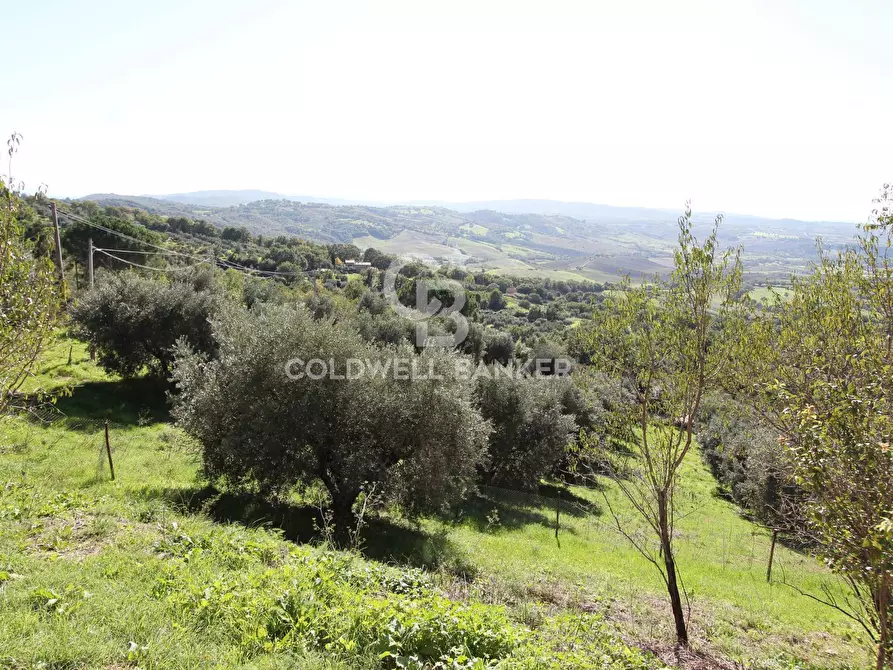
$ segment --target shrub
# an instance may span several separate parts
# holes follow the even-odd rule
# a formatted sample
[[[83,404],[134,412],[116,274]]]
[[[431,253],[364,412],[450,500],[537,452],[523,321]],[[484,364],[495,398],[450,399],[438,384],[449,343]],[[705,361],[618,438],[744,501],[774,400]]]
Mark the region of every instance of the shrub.
[[[214,346],[209,319],[215,314],[221,302],[220,295],[207,275],[197,274],[187,280],[167,281],[142,277],[132,272],[123,272],[104,276],[94,289],[86,294],[72,310],[71,315],[75,334],[95,347],[101,364],[107,371],[133,377],[145,368],[154,376],[167,378],[174,357],[173,346],[180,338],[199,351],[212,353]]]
[[[173,410],[180,424],[202,444],[206,473],[237,488],[256,489],[269,496],[284,493],[298,482],[322,481],[330,495],[336,526],[343,532],[351,520],[352,507],[362,490],[370,486],[405,503],[409,509],[437,507],[461,499],[473,484],[474,475],[484,456],[489,428],[473,405],[471,382],[460,378],[454,355],[441,350],[427,350],[418,355],[411,346],[387,347],[367,342],[350,323],[314,318],[302,305],[266,307],[260,310],[226,309],[212,327],[221,352],[217,360],[205,362],[182,345],[173,375],[181,392]],[[285,368],[288,361],[325,361],[329,373],[319,378],[320,366]],[[365,361],[366,372],[344,380],[349,359]],[[425,379],[409,379],[409,367],[428,373]],[[368,371],[378,365],[379,375]]]
[[[564,414],[562,400],[566,381],[539,377],[510,377],[495,373],[480,380],[478,390],[481,412],[484,417],[492,422],[494,429],[489,442],[489,463],[486,473],[486,481],[492,485],[510,488],[533,489],[539,484],[540,478],[552,471],[562,458],[566,447],[575,428],[573,417]]]

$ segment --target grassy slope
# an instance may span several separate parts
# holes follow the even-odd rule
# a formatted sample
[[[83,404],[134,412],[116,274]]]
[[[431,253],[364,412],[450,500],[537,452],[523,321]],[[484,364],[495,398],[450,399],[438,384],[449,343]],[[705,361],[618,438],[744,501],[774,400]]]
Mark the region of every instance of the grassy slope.
[[[240,530],[212,520],[273,521],[290,537],[310,537],[313,528],[306,509],[276,509],[235,497],[207,498],[194,456],[181,432],[168,424],[156,390],[143,383],[110,379],[89,362],[82,344],[73,346],[73,365],[67,365],[70,342],[61,338],[40,367],[40,381],[76,387],[57,407],[69,418],[45,425],[39,420],[9,419],[0,424],[0,621],[0,664],[27,667],[40,660],[57,667],[109,667],[116,664],[164,667],[375,667],[379,661],[369,648],[347,648],[376,625],[360,618],[340,646],[272,642],[247,633],[265,627],[255,621],[276,607],[277,580],[293,571],[300,577],[309,552],[259,529]],[[552,666],[522,645],[510,667],[579,667],[570,657],[554,661],[557,648],[590,660],[607,653],[617,668],[645,667],[643,657],[613,641],[609,631],[619,629],[627,638],[659,645],[671,638],[657,573],[606,525],[611,521],[600,493],[578,489],[573,494],[591,500],[602,512],[584,516],[569,503],[562,506],[560,549],[554,537],[554,502],[548,498],[488,490],[468,505],[458,520],[426,519],[418,526],[382,519],[367,527],[365,554],[391,563],[394,558],[435,568],[434,583],[457,599],[507,604],[512,627],[535,630],[535,649],[548,648]],[[690,500],[690,513],[680,525],[679,552],[684,578],[693,595],[694,637],[699,648],[741,659],[760,659],[759,667],[795,667],[779,658],[801,657],[820,667],[861,667],[864,659],[847,621],[781,585],[765,584],[766,537],[713,495],[714,481],[695,458],[689,464],[682,499]],[[775,573],[814,591],[828,576],[813,561],[781,548]],[[405,597],[341,584],[337,598],[350,600],[351,618]],[[102,419],[111,418],[117,480],[111,483],[103,462]],[[349,619],[329,604],[313,621]],[[616,510],[628,509],[608,483],[604,491]],[[572,631],[576,644],[560,638]],[[470,582],[456,574],[476,575]]]

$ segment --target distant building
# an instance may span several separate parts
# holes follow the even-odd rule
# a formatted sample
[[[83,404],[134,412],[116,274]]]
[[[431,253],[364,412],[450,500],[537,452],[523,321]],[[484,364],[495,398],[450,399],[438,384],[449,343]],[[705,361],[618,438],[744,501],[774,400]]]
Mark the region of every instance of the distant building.
[[[344,264],[350,269],[363,269],[371,267],[371,262],[367,262],[357,261],[353,259],[344,260]]]

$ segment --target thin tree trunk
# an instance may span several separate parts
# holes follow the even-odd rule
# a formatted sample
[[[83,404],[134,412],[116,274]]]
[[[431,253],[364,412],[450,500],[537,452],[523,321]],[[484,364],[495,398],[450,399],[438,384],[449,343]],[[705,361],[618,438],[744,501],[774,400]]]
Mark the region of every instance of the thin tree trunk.
[[[659,500],[659,526],[661,538],[661,546],[666,572],[666,578],[676,630],[677,642],[686,648],[689,643],[687,628],[681,595],[679,589],[674,555],[672,549],[668,513],[665,495],[660,495]]]

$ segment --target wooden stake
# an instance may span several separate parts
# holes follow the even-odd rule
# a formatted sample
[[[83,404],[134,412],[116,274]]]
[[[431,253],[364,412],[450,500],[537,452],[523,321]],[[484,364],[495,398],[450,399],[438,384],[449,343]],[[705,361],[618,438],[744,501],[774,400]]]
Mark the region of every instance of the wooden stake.
[[[107,455],[110,468],[111,480],[114,481],[115,479],[115,474],[110,445],[108,421],[106,419],[105,424],[105,442]]]
[[[71,345],[69,351],[67,366],[68,365],[70,366],[72,363],[72,357],[73,345]]]
[[[775,550],[778,532],[777,530],[773,530],[769,557],[768,561],[767,576],[766,575],[767,582],[771,582],[771,576],[774,558],[774,554]]]
[[[557,541],[559,539],[560,519],[560,510],[561,492],[559,489],[558,495],[556,499],[556,516],[555,537]]]
[[[55,261],[59,275],[60,283],[64,285],[64,269],[62,259],[62,254],[60,236],[57,213],[55,201],[50,203],[54,228],[55,252]]]

